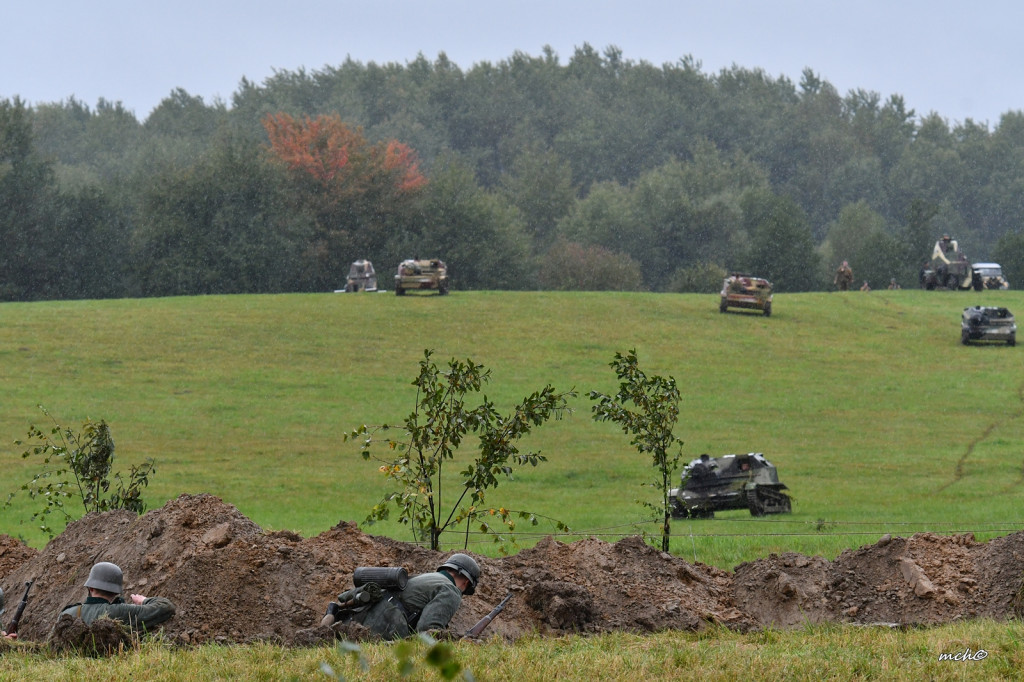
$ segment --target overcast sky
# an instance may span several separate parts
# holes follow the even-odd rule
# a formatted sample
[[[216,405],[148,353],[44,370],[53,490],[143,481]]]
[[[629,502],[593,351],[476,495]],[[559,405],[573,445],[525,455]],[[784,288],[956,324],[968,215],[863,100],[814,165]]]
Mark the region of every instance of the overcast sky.
[[[920,116],[934,110],[952,124],[969,118],[994,128],[1005,111],[1024,109],[1024,3],[1020,0],[845,0],[707,0],[173,0],[149,3],[145,0],[0,0],[0,99],[18,96],[31,105],[74,97],[94,108],[99,98],[122,103],[142,120],[177,86],[211,103],[218,97],[228,105],[243,76],[259,84],[276,71],[317,70],[346,60],[407,63],[421,53],[432,61],[442,51],[465,71],[480,61],[498,62],[518,51],[537,56],[549,44],[565,65],[579,46],[588,43],[600,51],[614,44],[626,59],[662,65],[692,54],[708,75],[735,64],[798,81],[805,66],[812,69],[844,94],[857,88],[901,96]]]

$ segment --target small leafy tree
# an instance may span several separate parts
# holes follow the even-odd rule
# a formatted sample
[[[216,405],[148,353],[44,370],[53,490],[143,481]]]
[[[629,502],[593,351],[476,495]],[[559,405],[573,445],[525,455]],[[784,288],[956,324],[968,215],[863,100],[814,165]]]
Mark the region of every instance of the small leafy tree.
[[[126,482],[119,471],[111,476],[115,448],[109,427],[103,419],[98,422],[86,419],[80,432],[59,425],[46,409],[40,406],[41,411],[54,423],[48,433],[31,424],[28,434],[28,442],[16,440],[15,445],[32,445],[22,454],[22,458],[41,457],[43,469],[36,474],[31,481],[21,486],[31,499],[43,499],[43,507],[32,515],[32,520],[40,522],[40,529],[53,538],[54,532],[47,518],[54,512],[62,513],[66,522],[73,518],[64,501],[73,498],[81,500],[85,513],[124,509],[140,514],[146,509],[140,491],[148,485],[150,476],[155,473],[154,461],[148,458],[143,464],[132,466]],[[11,492],[5,505],[9,507],[16,492]]]
[[[631,444],[641,453],[650,453],[659,478],[655,483],[647,484],[660,489],[661,497],[659,504],[641,503],[660,515],[663,520],[662,533],[662,551],[669,551],[671,507],[669,495],[671,479],[680,459],[682,442],[673,435],[673,429],[678,419],[680,394],[674,378],[655,375],[649,377],[640,369],[635,349],[624,355],[618,351],[610,364],[620,382],[618,392],[612,397],[593,390],[588,396],[597,403],[592,408],[594,421],[611,421],[620,425],[624,433],[632,436]],[[628,409],[630,403],[635,409]]]
[[[419,538],[428,538],[432,549],[439,549],[439,538],[447,528],[481,516],[498,516],[510,530],[515,529],[512,514],[504,508],[496,511],[482,509],[488,489],[497,487],[501,476],[511,477],[514,465],[535,465],[547,459],[538,452],[520,452],[516,444],[535,427],[571,411],[566,402],[574,391],[559,393],[550,385],[526,398],[504,417],[486,397],[476,408],[467,405],[467,394],[479,393],[490,377],[490,371],[468,359],[464,362],[452,358],[444,372],[431,361],[432,350],[425,350],[416,381],[416,402],[413,410],[399,427],[384,424],[372,427],[364,425],[345,435],[345,439],[361,439],[361,456],[367,460],[371,458],[374,445],[383,442],[394,455],[391,459],[375,458],[382,463],[380,471],[397,484],[399,489],[388,493],[371,511],[367,518],[369,523],[388,518],[392,504],[399,509],[399,522],[411,525]],[[446,464],[453,461],[464,440],[472,432],[479,440],[478,456],[457,475],[462,479],[453,494],[454,502],[447,501],[444,488]],[[402,428],[402,435],[397,438],[375,437],[395,428]],[[536,515],[518,511],[520,517],[536,524]],[[482,532],[493,532],[488,524],[481,523]]]

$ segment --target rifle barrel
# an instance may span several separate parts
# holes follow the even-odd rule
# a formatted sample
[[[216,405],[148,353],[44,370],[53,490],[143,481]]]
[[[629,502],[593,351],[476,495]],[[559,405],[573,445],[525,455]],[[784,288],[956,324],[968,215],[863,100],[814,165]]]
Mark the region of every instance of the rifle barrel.
[[[478,621],[472,628],[465,633],[464,637],[474,637],[480,635],[487,626],[504,608],[513,595],[510,591],[506,596],[493,610]]]
[[[27,605],[28,601],[29,592],[35,579],[31,579],[25,583],[25,591],[22,599],[18,606],[12,619],[6,630],[8,634],[16,633],[22,616]]]

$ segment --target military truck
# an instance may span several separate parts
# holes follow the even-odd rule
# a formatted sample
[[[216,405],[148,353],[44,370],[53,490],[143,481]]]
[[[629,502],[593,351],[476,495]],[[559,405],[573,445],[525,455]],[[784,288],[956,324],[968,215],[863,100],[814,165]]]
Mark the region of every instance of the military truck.
[[[984,282],[979,272],[974,268],[965,255],[959,248],[958,242],[947,235],[943,235],[935,244],[931,258],[922,269],[920,275],[920,281],[921,287],[927,290],[943,289],[952,290],[968,290],[973,287],[976,291],[981,291],[984,287]]]
[[[410,259],[402,261],[395,276],[395,294],[401,296],[410,290],[436,290],[439,295],[447,295],[449,291],[449,281],[446,264],[438,258],[422,260],[418,259]]]
[[[733,272],[724,279],[720,297],[719,309],[721,313],[725,313],[730,307],[760,311],[766,316],[770,316],[772,311],[773,285],[767,279],[737,272]]]
[[[974,341],[993,341],[1004,342],[1011,346],[1015,346],[1015,334],[1017,328],[1013,314],[1006,307],[984,306],[965,307],[962,314],[961,341],[963,345],[968,345]]]
[[[751,515],[757,517],[766,515],[791,512],[791,501],[784,484],[779,481],[777,470],[761,453],[742,454],[730,454],[713,458],[705,454],[691,461],[684,469],[681,476],[681,487],[670,491],[673,508],[672,515],[676,518],[713,518],[715,511],[749,508]]]
[[[372,263],[368,260],[363,259],[355,261],[351,264],[344,291],[349,293],[362,291],[367,292],[373,292],[377,291],[377,277]]]

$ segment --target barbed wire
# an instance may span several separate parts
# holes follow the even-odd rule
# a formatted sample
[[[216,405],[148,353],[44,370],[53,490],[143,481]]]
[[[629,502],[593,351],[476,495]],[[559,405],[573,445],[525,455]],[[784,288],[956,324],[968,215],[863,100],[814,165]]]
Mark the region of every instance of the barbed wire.
[[[707,523],[707,520],[695,520],[675,519],[672,526],[672,538],[678,539],[758,537],[815,537],[820,538],[858,536],[877,536],[889,534],[889,529],[902,530],[913,528],[915,533],[924,532],[939,532],[946,534],[1012,533],[1024,530],[1024,521],[998,521],[982,524],[969,524],[973,527],[963,528],[960,521],[850,521],[763,519],[758,521],[758,525],[800,525],[813,527],[814,531],[726,532],[693,532],[692,528],[685,530],[680,528],[680,524]],[[473,530],[460,532],[461,542],[451,543],[450,547],[499,545],[503,540],[514,542],[550,537],[554,539],[621,538],[644,533],[644,527],[660,527],[662,520],[638,520],[632,522],[579,530],[574,529],[553,531],[529,530],[506,530],[498,533]],[[835,530],[840,527],[878,527],[873,530]],[[746,519],[715,519],[717,523],[746,522]],[[427,543],[413,543],[423,546]]]

